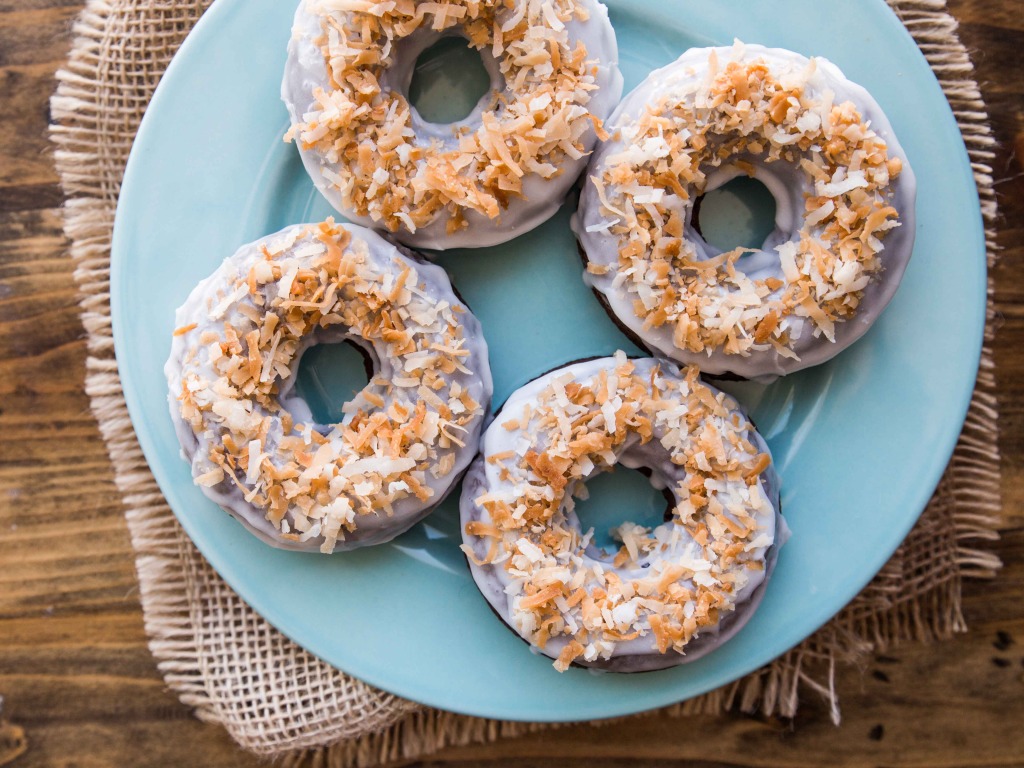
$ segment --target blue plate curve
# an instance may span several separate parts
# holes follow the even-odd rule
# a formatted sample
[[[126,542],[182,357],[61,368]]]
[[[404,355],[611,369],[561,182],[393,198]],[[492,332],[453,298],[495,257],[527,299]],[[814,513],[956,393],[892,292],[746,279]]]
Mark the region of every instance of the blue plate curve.
[[[163,492],[188,535],[225,580],[260,614],[310,652],[374,686],[429,705],[477,716],[534,721],[567,721],[619,716],[689,698],[741,677],[800,642],[847,604],[884,564],[921,513],[949,460],[973,391],[984,327],[986,280],[983,231],[973,175],[956,122],[931,71],[912,39],[882,0],[797,0],[752,4],[743,0],[614,0],[608,4],[616,27],[627,88],[692,45],[727,44],[734,38],[828,57],[869,90],[886,110],[919,178],[918,231],[914,257],[894,302],[869,335],[835,360],[767,387],[743,383],[732,388],[765,433],[782,472],[784,512],[793,531],[759,612],[738,636],[710,656],[671,670],[632,676],[596,674],[574,668],[561,676],[500,624],[477,593],[459,553],[457,516],[451,502],[393,544],[329,558],[273,551],[249,536],[192,485],[168,416],[162,367],[169,350],[174,311],[194,285],[240,244],[295,222],[331,214],[302,172],[293,147],[280,141],[287,119],[277,93],[293,7],[277,0],[216,0],[169,66],[140,127],[124,177],[112,248],[111,299],[115,345],[124,393],[139,442]],[[568,360],[630,347],[585,290],[564,211],[534,232],[484,253],[454,252],[440,260],[483,323],[491,350],[497,402],[526,380]]]

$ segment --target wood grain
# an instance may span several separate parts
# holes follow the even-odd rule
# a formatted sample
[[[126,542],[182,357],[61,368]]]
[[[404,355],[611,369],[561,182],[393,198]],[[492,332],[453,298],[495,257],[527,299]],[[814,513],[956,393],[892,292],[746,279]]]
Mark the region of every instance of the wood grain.
[[[107,457],[83,390],[85,344],[58,209],[61,199],[45,135],[53,77],[70,44],[70,23],[81,6],[78,0],[0,0],[0,565],[0,766],[104,768],[108,766],[252,766],[258,761],[237,749],[221,728],[202,724],[165,689],[146,647],[128,537]],[[840,671],[844,725],[834,729],[821,705],[810,699],[793,723],[739,715],[678,719],[649,715],[597,726],[575,726],[492,745],[445,750],[422,764],[432,766],[616,768],[627,766],[1024,766],[1024,458],[1024,80],[1020,64],[1024,41],[1024,17],[1016,0],[952,0],[963,38],[972,51],[1000,144],[995,168],[1001,212],[1001,260],[995,271],[1000,322],[996,353],[1002,417],[1003,537],[994,548],[1007,565],[996,581],[965,583],[965,612],[971,631],[948,643],[906,644],[872,660],[865,668]]]

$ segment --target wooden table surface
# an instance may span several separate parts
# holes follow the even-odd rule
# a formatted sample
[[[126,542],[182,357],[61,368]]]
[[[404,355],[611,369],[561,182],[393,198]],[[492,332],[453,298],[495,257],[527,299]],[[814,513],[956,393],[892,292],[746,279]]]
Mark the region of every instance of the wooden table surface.
[[[221,728],[202,724],[165,688],[146,646],[130,545],[108,458],[82,388],[86,349],[58,210],[62,200],[45,135],[54,76],[70,45],[70,26],[82,0],[0,0],[0,698],[0,766],[250,766],[258,760],[236,748]],[[737,715],[680,719],[647,716],[605,727],[578,726],[494,745],[449,750],[425,760],[424,765],[559,766],[895,766],[1024,766],[1024,399],[1024,72],[1024,15],[1019,0],[953,0],[950,7],[973,54],[1000,146],[994,170],[1001,209],[1001,261],[996,270],[999,327],[996,355],[1000,391],[1003,510],[1002,537],[994,549],[1006,564],[997,580],[964,584],[965,611],[970,631],[950,642],[901,645],[860,668],[839,671],[844,725],[833,728],[822,706],[808,698],[794,722]]]

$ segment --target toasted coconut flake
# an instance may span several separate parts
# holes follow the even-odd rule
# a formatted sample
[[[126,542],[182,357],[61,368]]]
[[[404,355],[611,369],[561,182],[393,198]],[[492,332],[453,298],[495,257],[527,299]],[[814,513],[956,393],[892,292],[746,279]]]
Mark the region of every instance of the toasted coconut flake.
[[[580,642],[573,640],[563,648],[554,664],[555,669],[561,672],[566,671],[574,660],[584,654],[585,648]]]

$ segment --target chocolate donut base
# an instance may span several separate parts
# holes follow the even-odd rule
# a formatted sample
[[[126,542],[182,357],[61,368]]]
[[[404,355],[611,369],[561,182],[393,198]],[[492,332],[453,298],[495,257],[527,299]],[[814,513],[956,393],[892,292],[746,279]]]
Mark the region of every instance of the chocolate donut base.
[[[659,671],[697,660],[729,640],[745,626],[759,606],[777,563],[779,549],[788,537],[788,529],[783,518],[779,478],[772,464],[761,477],[760,483],[775,512],[775,539],[766,553],[764,578],[747,599],[735,607],[734,611],[723,617],[714,629],[699,636],[689,642],[682,653],[672,650],[661,653],[624,654],[605,659],[599,658],[591,662],[579,657],[569,665],[596,672],[635,673]],[[495,595],[489,595],[483,568],[474,564],[467,555],[466,563],[480,592],[491,611],[500,619],[505,627],[530,648],[532,653],[547,655],[521,635],[500,612],[494,601],[502,599]],[[463,480],[464,484],[477,483],[481,493],[487,487],[482,479],[484,460],[479,454],[467,470]],[[533,380],[543,377],[560,368],[600,358],[596,356],[567,362],[537,376]],[[636,470],[650,477],[652,471],[644,466]],[[495,414],[496,421],[504,408],[504,403]],[[753,428],[753,421],[744,413]],[[460,523],[464,526],[467,521],[460,519]],[[480,511],[473,505],[474,512]]]
[[[424,509],[408,503],[391,516],[381,512],[363,516],[360,527],[335,543],[333,551],[338,552],[385,543],[406,532],[434,511],[456,487],[471,462],[468,453],[466,458],[458,459],[453,472],[446,476],[446,483],[432,485],[435,495]],[[248,502],[240,489],[245,478],[235,469],[233,481],[229,475],[215,485],[201,487],[202,493],[240,523],[242,527],[268,545],[284,550],[310,553],[320,551],[318,538],[303,540],[283,537],[263,512]],[[194,465],[194,458],[202,447],[200,439],[181,415],[176,394],[180,388],[183,353],[172,353],[165,366],[170,388],[168,402],[173,423],[185,460]],[[398,245],[380,234],[356,225],[347,225],[349,230],[366,239],[371,250],[373,237],[398,251],[399,255],[427,272],[437,284],[449,291],[444,297],[451,303],[459,302],[469,309],[452,288],[447,273],[412,249]],[[302,355],[310,346],[346,342],[358,349],[370,382],[379,374],[377,355],[349,336],[347,329],[336,326],[319,334],[297,352],[292,364],[297,369]],[[487,427],[493,387],[486,361],[486,345],[476,319],[470,310],[467,314],[478,336],[478,353],[484,357],[481,369],[482,388],[477,399],[482,410],[477,435]],[[256,246],[259,240],[242,246],[196,287],[176,314],[176,318],[188,309],[204,286],[216,277],[225,266],[242,258],[245,251]],[[309,411],[308,404],[294,393],[293,382],[277,394],[278,401],[301,401],[303,410]],[[334,425],[316,424],[313,420],[307,423],[322,435]],[[269,239],[306,224],[295,224],[262,239]],[[189,318],[183,316],[178,324],[183,326]]]

